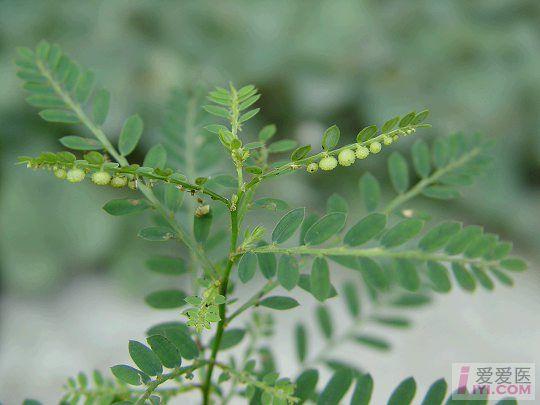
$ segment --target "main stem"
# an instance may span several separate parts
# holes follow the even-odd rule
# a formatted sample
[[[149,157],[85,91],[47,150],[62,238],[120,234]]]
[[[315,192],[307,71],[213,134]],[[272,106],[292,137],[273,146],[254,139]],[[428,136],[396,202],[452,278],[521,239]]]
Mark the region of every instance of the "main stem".
[[[211,353],[210,361],[207,372],[205,381],[203,387],[203,404],[208,405],[210,402],[210,396],[212,380],[212,375],[220,346],[226,323],[226,302],[219,307],[220,320],[218,324]],[[220,280],[220,294],[226,297],[227,293],[229,279],[235,258],[234,252],[235,253],[237,244],[239,228],[237,210],[233,210],[230,215],[231,217],[231,236],[229,258],[224,272]]]

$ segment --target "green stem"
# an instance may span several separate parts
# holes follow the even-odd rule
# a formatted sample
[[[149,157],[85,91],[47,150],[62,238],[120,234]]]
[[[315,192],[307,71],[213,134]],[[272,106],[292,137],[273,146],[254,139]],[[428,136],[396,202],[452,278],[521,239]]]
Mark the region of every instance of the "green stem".
[[[175,370],[169,373],[159,376],[154,380],[148,383],[146,391],[139,397],[135,403],[135,405],[144,405],[146,401],[159,386],[165,382],[180,376],[186,374],[190,373],[203,366],[208,362],[202,361],[187,367],[183,367]]]
[[[477,258],[471,258],[426,252],[418,250],[391,251],[380,248],[354,249],[345,246],[325,248],[318,248],[307,246],[303,246],[288,248],[284,248],[273,245],[267,245],[248,249],[247,251],[255,253],[273,253],[293,255],[337,256],[376,257],[402,259],[409,259],[425,261],[453,262],[464,264],[477,264],[488,265],[492,262]]]
[[[262,289],[255,294],[247,301],[227,318],[225,325],[226,326],[235,318],[245,311],[251,307],[255,306],[259,303],[261,298],[280,285],[278,282],[273,280],[269,280],[263,287]]]
[[[409,190],[393,199],[386,207],[383,212],[387,214],[391,213],[399,206],[421,193],[423,189],[433,184],[443,176],[448,173],[462,166],[475,157],[481,152],[481,148],[473,148],[472,150],[465,154],[459,159],[437,170],[431,175],[421,180]]]

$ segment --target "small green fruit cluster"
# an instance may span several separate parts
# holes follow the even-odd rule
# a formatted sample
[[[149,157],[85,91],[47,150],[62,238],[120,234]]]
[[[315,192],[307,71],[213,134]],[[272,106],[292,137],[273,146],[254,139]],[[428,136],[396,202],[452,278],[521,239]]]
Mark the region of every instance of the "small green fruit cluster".
[[[94,184],[101,186],[109,185],[116,188],[121,188],[127,185],[134,190],[138,187],[135,179],[128,182],[128,178],[122,175],[115,175],[113,176],[109,173],[105,171],[97,171],[92,174],[91,179]],[[61,179],[65,179],[72,183],[77,183],[81,182],[85,179],[86,175],[85,171],[80,168],[74,167],[67,170],[64,168],[54,168],[53,172],[56,178]]]

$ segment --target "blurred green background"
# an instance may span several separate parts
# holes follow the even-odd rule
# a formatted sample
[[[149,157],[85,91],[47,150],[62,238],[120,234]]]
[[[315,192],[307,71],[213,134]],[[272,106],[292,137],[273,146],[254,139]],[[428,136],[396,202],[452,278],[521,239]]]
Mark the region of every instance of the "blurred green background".
[[[253,83],[262,91],[258,124],[277,123],[278,135],[316,144],[325,127],[337,122],[346,139],[352,139],[359,128],[413,110],[430,109],[433,128],[420,135],[427,139],[457,131],[481,132],[497,140],[494,165],[458,202],[435,204],[425,201],[416,202],[437,217],[450,216],[468,222],[475,222],[511,241],[534,264],[540,257],[540,4],[534,0],[373,1],[343,0],[199,1],[0,1],[0,250],[3,338],[0,342],[0,370],[18,399],[26,385],[10,373],[17,356],[29,348],[10,347],[8,343],[36,345],[31,335],[47,315],[52,335],[39,338],[45,347],[62,321],[78,322],[70,313],[89,310],[100,301],[89,290],[103,295],[103,302],[111,305],[103,313],[115,313],[107,294],[122,302],[139,301],[151,280],[140,265],[151,246],[134,238],[139,225],[128,220],[107,217],[100,207],[116,194],[99,192],[90,185],[69,186],[43,173],[36,173],[14,166],[17,156],[59,149],[58,137],[73,134],[72,128],[43,122],[27,103],[13,64],[15,46],[34,46],[42,37],[59,44],[71,57],[95,71],[99,82],[113,93],[112,113],[106,128],[110,134],[117,134],[125,117],[139,111],[145,122],[144,144],[137,151],[139,158],[160,136],[160,126],[172,88],[186,88],[196,81],[212,86],[232,81],[239,85]],[[358,179],[366,166],[385,180],[385,159],[369,159],[365,165],[338,172],[343,181],[337,190],[331,177],[290,177],[286,186],[273,183],[275,194],[287,192],[290,201],[307,201],[317,209],[334,190],[356,199]],[[67,377],[66,372],[98,363],[113,364],[108,354],[92,363],[73,342],[74,358],[63,360],[55,378]],[[54,398],[58,389],[40,375],[33,392]],[[35,365],[56,361],[55,353],[36,352]],[[99,322],[85,332],[99,339]],[[122,348],[130,335],[113,334]],[[411,141],[405,141],[397,147],[407,152]],[[95,349],[111,352],[94,341]],[[145,319],[155,319],[155,313],[148,312]],[[535,288],[539,279],[528,276]],[[539,294],[529,286],[528,294]]]

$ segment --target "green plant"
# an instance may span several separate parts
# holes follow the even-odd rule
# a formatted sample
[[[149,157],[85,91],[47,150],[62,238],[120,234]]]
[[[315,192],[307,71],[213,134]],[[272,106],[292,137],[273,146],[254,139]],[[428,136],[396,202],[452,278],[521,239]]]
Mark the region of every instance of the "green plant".
[[[64,403],[84,401],[103,403],[160,403],[188,391],[200,391],[204,405],[215,401],[226,403],[238,396],[254,403],[281,404],[315,401],[320,404],[338,404],[354,384],[351,404],[369,403],[373,386],[371,376],[327,356],[336,344],[348,340],[384,351],[390,346],[385,339],[360,332],[359,318],[393,327],[406,327],[410,324],[400,311],[429,302],[431,292],[448,293],[454,281],[464,290],[473,291],[477,285],[493,290],[492,277],[507,285],[513,282],[507,273],[525,270],[525,262],[509,255],[512,245],[476,226],[465,226],[455,221],[444,221],[422,232],[430,216],[402,207],[418,195],[440,200],[459,196],[458,187],[469,185],[490,161],[485,153],[489,145],[483,137],[458,134],[436,140],[431,150],[425,142],[417,139],[412,148],[413,167],[420,180],[412,184],[406,157],[394,151],[388,159],[388,172],[397,196],[381,206],[381,188],[375,177],[367,172],[360,178],[360,191],[367,215],[348,227],[348,202],[336,193],[328,199],[327,212],[321,217],[303,208],[290,209],[286,201],[268,197],[256,199],[257,191],[267,181],[293,172],[318,176],[340,165],[349,166],[427,125],[428,110],[390,119],[379,129],[372,125],[359,132],[355,143],[339,147],[340,129],[334,125],[322,135],[322,152],[311,154],[311,145],[298,146],[294,139],[271,141],[277,130],[272,124],[261,128],[255,141],[241,131],[260,109],[252,108],[260,96],[254,86],[219,88],[209,93],[210,104],[200,107],[204,98],[199,88],[187,97],[175,92],[163,131],[163,143],[150,148],[141,166],[126,159],[136,148],[143,132],[143,122],[137,114],[125,120],[116,147],[102,129],[109,109],[110,94],[104,89],[94,90],[94,73],[81,69],[55,46],[43,41],[34,50],[19,48],[18,73],[30,95],[26,101],[41,109],[40,114],[46,121],[83,125],[93,137],[66,136],[59,140],[65,147],[83,154],[81,159],[69,151],[46,152],[37,157],[20,157],[20,162],[32,169],[52,170],[55,176],[77,184],[89,176],[95,185],[125,188],[126,197],[108,201],[103,210],[114,216],[152,211],[154,224],[139,230],[139,237],[154,242],[176,241],[188,249],[179,256],[153,256],[145,263],[150,270],[167,276],[191,277],[190,293],[174,288],[149,293],[145,302],[159,310],[187,307],[176,320],[150,327],[146,344],[130,340],[128,350],[135,366],[117,365],[110,368],[115,378],[108,379],[95,372],[92,385],[84,373],[67,382]],[[299,287],[323,303],[339,294],[331,283],[329,260],[360,274],[362,283],[350,281],[343,286],[343,297],[352,320],[349,330],[336,336],[330,311],[321,303],[316,312],[317,323],[328,342],[326,349],[310,357],[305,324],[298,324],[295,330],[296,352],[304,370],[296,378],[282,377],[275,369],[271,349],[264,345],[264,339],[273,333],[273,320],[267,312],[256,309],[289,310],[300,304],[286,293]],[[244,226],[251,213],[263,209],[284,213],[270,233],[261,226]],[[411,377],[402,382],[389,397],[390,404],[411,403],[416,391],[416,382]],[[267,282],[244,303],[234,297],[234,289],[253,281],[258,267]],[[433,384],[422,403],[443,403],[448,384],[440,379]],[[244,355],[224,361],[220,352],[246,342]],[[326,384],[318,384],[317,364],[333,368],[334,374]],[[360,290],[366,291],[372,313],[366,316],[360,309]],[[396,308],[401,313],[390,317],[376,314],[381,306]],[[248,310],[255,310],[243,327],[231,325]],[[215,170],[228,170],[234,173],[198,176]],[[230,217],[224,229],[214,218]],[[224,252],[220,243],[228,235],[230,245]],[[211,115],[219,117],[221,123],[208,123]],[[273,159],[291,151],[289,160]],[[279,287],[286,291],[271,295]],[[289,242],[298,234],[298,243]],[[220,162],[220,155],[231,158]]]

